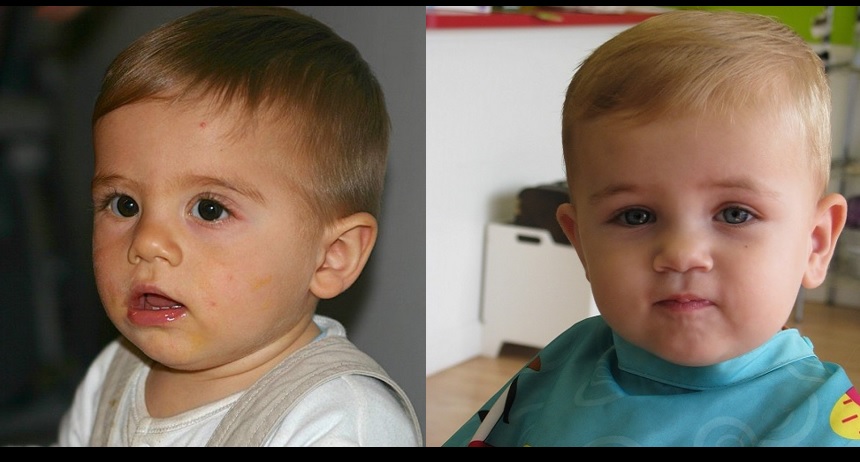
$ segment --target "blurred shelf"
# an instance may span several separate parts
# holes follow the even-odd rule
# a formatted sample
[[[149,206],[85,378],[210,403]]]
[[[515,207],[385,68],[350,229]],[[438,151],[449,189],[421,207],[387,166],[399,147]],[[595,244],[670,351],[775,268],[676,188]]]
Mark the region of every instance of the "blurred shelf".
[[[831,168],[831,175],[850,176],[860,176],[860,160],[854,159],[850,159],[846,161],[836,161],[832,163]]]

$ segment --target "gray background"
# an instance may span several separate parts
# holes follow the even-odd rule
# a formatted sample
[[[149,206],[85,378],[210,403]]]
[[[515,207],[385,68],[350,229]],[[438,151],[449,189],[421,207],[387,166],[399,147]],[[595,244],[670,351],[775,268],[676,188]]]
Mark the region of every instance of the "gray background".
[[[94,287],[91,263],[91,213],[88,185],[92,171],[90,115],[103,72],[112,58],[135,38],[158,25],[201,7],[197,6],[130,6],[126,7],[93,7],[71,24],[51,28],[31,25],[26,32],[36,45],[24,49],[32,53],[38,86],[16,92],[4,88],[0,94],[0,173],[0,300],[0,368],[5,386],[0,387],[0,444],[44,444],[55,439],[56,425],[88,363],[116,333],[103,312]],[[424,428],[425,408],[425,19],[423,6],[298,6],[294,8],[317,18],[354,43],[372,66],[384,89],[393,125],[379,239],[366,269],[355,285],[335,299],[322,302],[319,311],[343,321],[350,339],[379,362],[409,395]],[[23,161],[36,158],[45,162]]]

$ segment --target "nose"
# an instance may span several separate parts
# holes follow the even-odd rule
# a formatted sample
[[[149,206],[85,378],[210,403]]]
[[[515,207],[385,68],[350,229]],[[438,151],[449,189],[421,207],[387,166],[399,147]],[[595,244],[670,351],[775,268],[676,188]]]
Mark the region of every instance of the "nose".
[[[706,272],[711,270],[714,265],[709,242],[705,234],[688,229],[673,229],[665,231],[659,241],[660,243],[653,261],[654,270],[658,272],[675,272],[684,273],[690,271],[699,271]]]
[[[173,266],[180,264],[182,260],[181,246],[177,243],[175,233],[171,230],[169,222],[149,215],[142,210],[134,232],[134,236],[128,251],[128,261],[135,265],[142,261],[152,263],[162,260]]]

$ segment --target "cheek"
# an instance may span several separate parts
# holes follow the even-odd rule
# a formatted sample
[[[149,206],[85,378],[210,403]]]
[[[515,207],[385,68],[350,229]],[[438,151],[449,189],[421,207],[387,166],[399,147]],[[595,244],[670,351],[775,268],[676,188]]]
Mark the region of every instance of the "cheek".
[[[721,253],[721,264],[733,268],[737,273],[750,275],[755,274],[757,280],[774,282],[785,281],[790,284],[799,283],[805,268],[809,254],[809,243],[803,234],[788,234],[778,229],[774,229],[758,239],[732,252],[728,251]],[[787,226],[800,226],[798,225],[783,225]]]
[[[248,293],[243,281],[247,276],[246,264],[240,264],[236,261],[230,262],[228,258],[226,263],[219,259],[212,258],[208,260],[203,259],[196,267],[187,266],[181,270],[182,273],[190,275],[192,280],[190,286],[195,288],[195,292],[199,294],[200,300],[205,308],[213,308],[222,305],[228,309],[244,309],[248,304],[245,299]]]
[[[95,268],[104,271],[117,270],[116,265],[127,264],[128,253],[130,244],[126,239],[127,231],[124,229],[101,225],[97,221],[93,228],[92,248],[93,264]]]
[[[287,252],[281,247],[266,246],[255,250],[246,248],[241,254],[223,255],[218,258],[204,259],[199,262],[199,268],[190,272],[195,275],[195,286],[200,288],[201,300],[206,307],[224,306],[227,310],[242,306],[244,310],[269,310],[281,306],[288,306],[293,304],[297,298],[307,293],[310,277],[310,267],[305,263],[309,257]],[[255,255],[251,259],[246,255]]]
[[[643,278],[647,278],[651,274],[647,265],[638,256],[612,249],[606,249],[592,249],[587,255],[588,274],[591,291],[597,305],[603,308],[617,305],[619,300],[628,300],[632,297],[642,293]]]
[[[617,284],[620,275],[640,272],[650,269],[650,262],[647,256],[648,250],[642,245],[628,245],[621,239],[608,239],[600,234],[587,231],[581,234],[583,264],[587,266],[590,278],[594,279],[591,284],[599,284],[606,282]]]
[[[125,316],[127,296],[130,289],[128,285],[128,277],[113,268],[104,262],[105,258],[94,258],[94,275],[98,294],[104,308],[108,315],[114,323],[118,323],[121,318]]]
[[[789,248],[776,247],[762,248],[752,252],[749,248],[742,250],[747,254],[740,256],[724,255],[720,273],[726,281],[728,286],[738,288],[732,293],[737,293],[741,297],[756,299],[764,305],[787,306],[792,306],[800,287],[805,269],[805,258],[801,252],[794,252]]]
[[[93,250],[92,254],[94,275],[99,292],[106,295],[118,289],[114,281],[119,279],[121,267],[119,267],[124,261],[125,256],[119,254],[110,247],[106,245],[103,239],[94,238],[93,243]]]
[[[256,292],[261,290],[265,290],[267,287],[271,286],[275,276],[269,275],[264,275],[260,277],[253,278],[249,281],[250,285],[249,290],[252,292]]]

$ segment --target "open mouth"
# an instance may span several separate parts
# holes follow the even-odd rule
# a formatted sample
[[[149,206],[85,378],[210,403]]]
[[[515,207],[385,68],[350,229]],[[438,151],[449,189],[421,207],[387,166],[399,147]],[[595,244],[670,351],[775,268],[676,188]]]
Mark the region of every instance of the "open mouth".
[[[156,294],[149,293],[143,295],[142,309],[151,310],[161,310],[183,308],[182,304],[165,296]]]
[[[134,299],[127,313],[127,319],[133,324],[139,326],[162,326],[182,318],[188,315],[188,308],[180,302],[170,298],[160,293],[140,291],[138,296]]]

